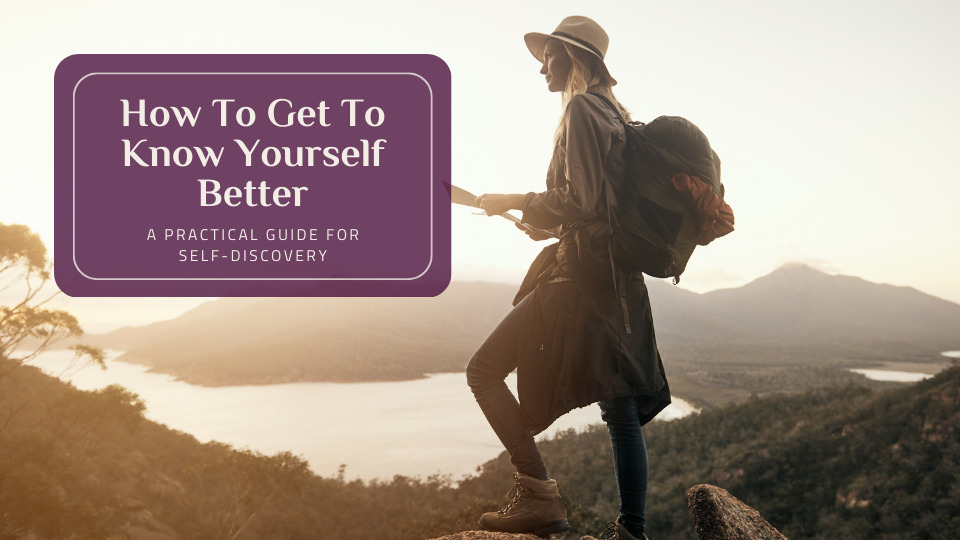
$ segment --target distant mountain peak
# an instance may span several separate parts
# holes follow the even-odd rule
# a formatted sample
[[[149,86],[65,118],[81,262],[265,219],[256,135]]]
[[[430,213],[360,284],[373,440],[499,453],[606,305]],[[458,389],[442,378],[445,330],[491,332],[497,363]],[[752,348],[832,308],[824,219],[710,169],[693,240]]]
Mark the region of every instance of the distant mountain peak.
[[[813,267],[807,263],[796,261],[790,261],[782,264],[778,269],[782,269],[799,268],[809,269],[813,270]]]
[[[816,283],[822,283],[824,279],[835,278],[840,276],[828,274],[807,264],[798,262],[789,262],[782,265],[770,273],[757,278],[738,289],[727,289],[726,291],[742,290],[747,291],[758,289],[766,290],[770,288],[779,289],[786,287],[793,290],[798,286],[807,286]]]
[[[803,273],[821,275],[829,275],[825,272],[815,268],[806,263],[798,262],[788,262],[783,264],[771,273],[771,275],[781,273],[794,273],[792,274]]]

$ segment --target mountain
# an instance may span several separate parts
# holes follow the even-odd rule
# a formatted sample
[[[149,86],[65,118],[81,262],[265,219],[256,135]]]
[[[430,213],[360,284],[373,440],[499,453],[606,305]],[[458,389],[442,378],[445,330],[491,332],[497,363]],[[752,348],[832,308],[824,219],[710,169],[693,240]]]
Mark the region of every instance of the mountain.
[[[465,282],[452,284],[444,294],[434,298],[224,298],[205,303],[177,318],[140,327],[124,328],[87,340],[105,347],[128,351],[120,359],[150,365],[154,370],[174,374],[190,382],[212,385],[254,384],[312,380],[339,381],[397,380],[421,378],[425,373],[458,371],[510,308],[514,287],[502,284]]]
[[[732,339],[727,342],[794,344],[815,342],[819,344],[854,351],[866,342],[888,351],[892,355],[934,355],[960,344],[960,306],[920,292],[912,288],[871,283],[856,277],[826,275],[807,266],[786,265],[773,273],[737,289],[718,290],[703,295],[702,310],[730,325],[735,325],[748,340]]]
[[[855,277],[828,275],[803,265],[789,265],[741,287],[698,294],[655,280],[648,280],[657,336],[672,388],[705,406],[775,391],[795,391],[822,385],[826,381],[858,378],[843,368],[871,366],[883,361],[944,362],[939,352],[960,349],[960,306],[905,287],[876,284]],[[175,319],[136,328],[125,328],[91,339],[100,346],[128,351],[122,359],[149,365],[155,370],[170,373],[191,382],[216,385],[315,380],[391,380],[415,378],[429,372],[460,371],[476,348],[509,310],[514,288],[508,285],[474,282],[454,284],[437,298],[292,298],[270,299],[225,298],[205,304]]]
[[[881,366],[884,362],[915,362],[919,371],[935,372],[947,362],[939,353],[960,348],[960,306],[910,288],[872,283],[855,277],[825,274],[804,265],[790,264],[739,288],[719,290],[699,295],[673,295],[667,300],[663,288],[650,287],[658,338],[673,390],[706,406],[778,391],[796,391],[819,386],[829,381],[851,380],[854,376],[844,368]]]
[[[719,290],[703,294],[668,294],[662,283],[655,283],[650,287],[659,341],[671,347],[695,346],[697,351],[709,351],[711,359],[719,355],[726,361],[745,348],[794,348],[793,354],[816,354],[817,350],[829,348],[831,354],[842,353],[853,355],[868,351],[873,359],[878,352],[883,357],[893,359],[936,357],[941,352],[960,345],[960,306],[910,288],[872,283],[855,277],[825,274],[804,265],[790,264],[739,288]]]

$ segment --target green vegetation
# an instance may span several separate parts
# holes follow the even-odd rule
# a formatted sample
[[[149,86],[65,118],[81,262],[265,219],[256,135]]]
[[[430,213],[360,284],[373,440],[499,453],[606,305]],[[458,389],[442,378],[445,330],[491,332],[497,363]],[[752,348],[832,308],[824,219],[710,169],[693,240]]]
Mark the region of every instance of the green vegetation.
[[[8,225],[0,223],[0,292],[15,298],[11,306],[0,306],[0,359],[6,359],[6,369],[0,369],[0,378],[4,377],[13,369],[31,360],[46,349],[67,338],[78,338],[84,334],[75,316],[62,310],[44,308],[60,291],[50,292],[48,285],[51,275],[51,263],[48,259],[46,248],[39,236],[24,225]],[[100,349],[81,344],[76,344],[71,347],[76,353],[78,359],[86,359],[103,365],[104,354]]]
[[[237,450],[220,443],[199,444],[193,437],[143,419],[143,402],[124,389],[112,386],[98,392],[83,392],[25,365],[0,382],[2,404],[27,403],[0,431],[0,540],[34,535],[41,539],[124,538],[153,532],[159,538],[229,539],[316,538],[396,538],[404,531],[418,538],[416,523],[430,523],[431,511],[447,508],[470,508],[477,503],[476,493],[452,489],[447,479],[417,480],[399,477],[387,482],[347,482],[342,478],[322,478],[310,473],[304,460],[287,452],[269,456],[246,450]]]
[[[721,486],[751,505],[790,539],[960,539],[960,366],[954,366],[931,380],[879,393],[858,386],[826,387],[798,395],[757,398],[672,422],[650,424],[645,430],[651,467],[648,513],[648,536],[659,539],[696,539],[686,510],[685,489],[700,482]],[[568,499],[607,520],[616,515],[616,491],[606,430],[599,426],[580,434],[568,434],[541,446],[552,475],[559,479]],[[484,475],[505,476],[511,470],[505,455],[485,466]]]
[[[846,384],[873,389],[884,389],[898,387],[899,383],[875,381],[841,367],[812,360],[808,363],[770,364],[745,362],[729,364],[679,364],[669,366],[667,374],[671,392],[701,408],[709,408],[735,402],[741,402],[750,398],[781,394],[793,394],[827,386]]]
[[[113,386],[98,392],[82,392],[25,366],[0,382],[4,403],[30,401],[0,432],[0,538],[17,538],[29,532],[40,538],[123,538],[148,531],[161,535],[208,539],[430,538],[474,527],[479,513],[501,507],[513,471],[505,454],[483,466],[480,473],[455,485],[449,478],[412,479],[399,476],[390,481],[366,483],[312,475],[302,459],[288,453],[267,456],[217,443],[200,444],[192,437],[142,419],[143,403],[127,391]],[[686,508],[685,490],[693,484],[706,482],[721,486],[754,507],[791,539],[957,538],[960,527],[960,365],[918,384],[880,392],[854,386],[824,388],[796,395],[756,398],[671,422],[654,422],[645,429],[651,464],[648,522],[651,538],[674,540],[695,538]],[[595,531],[615,515],[617,497],[606,430],[598,425],[581,433],[568,432],[540,445],[552,475],[559,480],[577,533]]]

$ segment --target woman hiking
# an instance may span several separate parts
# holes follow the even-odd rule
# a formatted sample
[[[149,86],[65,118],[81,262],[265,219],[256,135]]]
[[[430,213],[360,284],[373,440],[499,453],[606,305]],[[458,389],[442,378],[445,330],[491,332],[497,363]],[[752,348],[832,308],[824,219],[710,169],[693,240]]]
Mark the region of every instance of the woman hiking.
[[[623,273],[612,267],[608,243],[609,228],[604,195],[605,179],[624,174],[625,129],[611,106],[629,121],[628,113],[615,98],[611,88],[616,82],[603,62],[609,39],[599,24],[584,16],[566,17],[552,34],[528,33],[524,37],[528,49],[539,62],[549,91],[561,93],[563,113],[554,137],[555,145],[547,176],[546,191],[538,193],[481,195],[476,200],[489,216],[515,209],[523,211],[523,223],[558,236],[560,241],[544,250],[529,271],[514,307],[476,352],[466,368],[468,382],[484,415],[507,450],[517,471],[509,503],[498,512],[485,513],[478,523],[483,530],[546,535],[570,528],[555,479],[550,479],[533,438],[567,411],[599,402],[610,436],[620,500],[619,516],[607,526],[601,537],[628,540],[644,538],[644,515],[647,481],[647,458],[641,427],[670,403],[670,394],[656,344],[649,300],[641,272]],[[517,367],[519,403],[509,390],[503,379]],[[524,229],[534,241],[550,236],[540,231]],[[615,283],[625,288],[626,304],[620,304]]]

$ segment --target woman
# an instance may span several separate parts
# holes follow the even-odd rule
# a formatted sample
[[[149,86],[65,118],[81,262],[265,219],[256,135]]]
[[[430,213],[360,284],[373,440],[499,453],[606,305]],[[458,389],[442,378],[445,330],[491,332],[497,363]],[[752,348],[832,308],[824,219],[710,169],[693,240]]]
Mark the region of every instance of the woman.
[[[648,296],[641,273],[626,274],[613,269],[608,248],[608,221],[604,199],[605,177],[624,174],[624,127],[611,107],[630,119],[610,89],[616,83],[603,62],[608,43],[607,34],[590,18],[575,16],[564,19],[552,34],[530,33],[524,37],[529,50],[541,63],[549,91],[562,93],[563,114],[555,135],[555,147],[547,177],[547,190],[541,193],[481,195],[477,201],[489,216],[515,209],[523,212],[523,223],[558,235],[561,240],[540,254],[523,283],[529,290],[472,357],[467,368],[467,380],[483,412],[507,450],[517,471],[510,503],[498,512],[485,513],[480,520],[481,529],[546,535],[569,528],[555,480],[550,479],[532,437],[569,410],[599,402],[610,433],[621,502],[619,518],[608,526],[607,536],[623,539],[643,538],[647,470],[646,452],[640,428],[671,401],[656,344]],[[504,378],[517,367],[519,403],[506,386]],[[620,305],[613,275],[626,291],[626,305]],[[533,240],[547,239],[543,231],[526,230]]]

